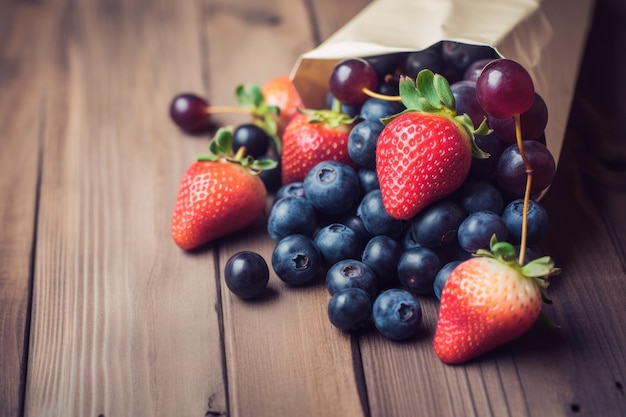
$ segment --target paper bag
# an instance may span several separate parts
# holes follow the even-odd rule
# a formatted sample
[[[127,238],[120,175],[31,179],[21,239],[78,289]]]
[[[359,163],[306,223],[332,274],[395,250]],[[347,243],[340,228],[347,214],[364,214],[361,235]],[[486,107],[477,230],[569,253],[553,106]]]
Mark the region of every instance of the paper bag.
[[[325,106],[328,78],[335,64],[343,58],[375,56],[382,54],[422,50],[442,40],[448,40],[492,46],[500,56],[515,60],[524,66],[534,81],[535,89],[545,101],[549,112],[549,118],[545,133],[547,144],[557,163],[561,149],[579,68],[593,10],[593,0],[374,0],[347,24],[318,47],[301,55],[290,76],[308,108],[321,108]]]

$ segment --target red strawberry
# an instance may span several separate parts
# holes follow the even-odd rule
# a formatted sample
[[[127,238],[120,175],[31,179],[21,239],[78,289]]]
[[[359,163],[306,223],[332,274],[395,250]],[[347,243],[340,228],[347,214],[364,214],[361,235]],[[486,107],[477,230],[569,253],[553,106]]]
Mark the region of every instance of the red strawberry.
[[[485,123],[475,130],[470,118],[466,114],[458,116],[454,108],[454,97],[445,78],[428,70],[418,73],[416,84],[409,77],[402,77],[400,81],[400,95],[407,110],[389,119],[378,139],[376,153],[376,167],[381,189],[384,207],[392,217],[400,219],[409,219],[431,203],[451,194],[460,186],[467,176],[473,156],[487,157],[474,143],[474,134],[486,134],[488,129]]]
[[[303,108],[304,104],[300,96],[288,75],[283,75],[271,79],[262,84],[261,89],[266,101],[267,106],[276,106],[279,110],[279,114],[277,122],[278,136],[281,137],[286,126],[293,116],[297,114],[299,108]]]
[[[515,339],[527,331],[537,320],[541,312],[541,307],[549,277],[559,272],[549,257],[539,258],[528,263],[522,267],[517,261],[515,251],[512,245],[506,242],[497,242],[494,236],[491,245],[491,251],[479,250],[477,256],[463,262],[452,271],[442,291],[438,321],[434,339],[434,348],[437,355],[443,362],[451,364],[463,363]]]
[[[274,168],[275,164],[270,161],[255,161],[243,155],[243,148],[236,154],[232,154],[232,133],[225,129],[220,129],[210,144],[211,153],[200,157],[186,171],[180,183],[171,224],[171,234],[176,244],[182,249],[189,250],[246,227],[259,217],[265,208],[267,191],[258,174],[264,169]]]
[[[334,160],[349,164],[354,164],[348,153],[348,137],[355,120],[347,115],[331,110],[301,110],[301,112],[295,115],[288,124],[282,138],[283,149],[281,163],[283,184],[299,181],[302,181],[310,169],[318,163],[324,160]]]

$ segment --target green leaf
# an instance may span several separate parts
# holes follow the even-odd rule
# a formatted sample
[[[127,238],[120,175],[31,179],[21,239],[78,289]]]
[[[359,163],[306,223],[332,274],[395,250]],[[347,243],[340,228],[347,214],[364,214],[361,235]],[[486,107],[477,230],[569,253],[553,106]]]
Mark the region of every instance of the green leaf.
[[[521,270],[522,274],[529,277],[541,277],[548,276],[552,274],[554,270],[554,263],[550,257],[544,256],[546,257],[539,258],[532,261],[523,266]]]
[[[229,155],[233,154],[232,150],[232,146],[233,140],[232,133],[229,129],[225,128],[220,128],[216,133],[213,141],[216,143],[218,154]]]
[[[428,107],[424,106],[424,111],[438,110],[442,107],[441,101],[434,83],[435,76],[433,72],[427,69],[419,71],[416,82],[417,93],[424,99],[419,101],[421,105],[426,100],[429,105]],[[429,110],[425,109],[429,107]]]
[[[433,84],[439,98],[440,103],[444,106],[451,109],[455,109],[455,99],[447,79],[439,74],[435,74],[433,80]]]
[[[268,159],[264,159],[262,160],[257,160],[252,164],[253,168],[264,171],[272,169],[274,169],[278,166],[278,162],[274,160]]]
[[[399,92],[401,97],[401,101],[407,109],[419,109],[419,95],[416,88],[415,82],[409,77],[405,76],[401,76],[399,82]]]

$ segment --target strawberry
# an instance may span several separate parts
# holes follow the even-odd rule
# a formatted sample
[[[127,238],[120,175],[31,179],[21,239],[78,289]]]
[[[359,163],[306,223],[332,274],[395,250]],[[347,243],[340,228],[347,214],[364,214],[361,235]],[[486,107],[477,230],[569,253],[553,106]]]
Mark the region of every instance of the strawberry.
[[[548,285],[548,278],[560,271],[549,257],[536,259],[522,266],[517,260],[515,250],[509,242],[497,242],[494,235],[491,242],[491,251],[479,250],[476,256],[461,263],[451,273],[442,291],[439,315],[434,338],[434,351],[444,363],[456,364],[465,362],[513,340],[527,331],[537,320],[541,312],[542,301],[547,299],[544,292]]]
[[[384,207],[391,216],[398,219],[410,219],[425,207],[435,201],[449,195],[457,189],[467,177],[473,156],[483,158],[488,156],[477,147],[474,141],[474,134],[486,134],[489,130],[484,121],[476,130],[467,114],[457,115],[454,106],[454,97],[445,78],[428,70],[423,70],[418,75],[416,82],[404,76],[400,80],[400,94],[402,102],[407,109],[401,113],[384,120],[386,124],[379,137],[376,150],[376,167],[381,189]]]
[[[277,107],[279,111],[277,122],[277,128],[278,136],[281,137],[287,124],[295,114],[297,114],[299,108],[304,108],[303,102],[291,79],[288,75],[282,75],[271,79],[262,84],[261,89],[267,105]]]
[[[282,138],[283,150],[281,161],[281,172],[283,185],[293,182],[302,181],[310,169],[318,163],[324,160],[334,160],[355,166],[348,153],[348,137],[356,118],[351,118],[347,115],[333,110],[317,110],[301,109],[299,113],[294,116],[286,127]]]
[[[242,229],[258,218],[265,208],[267,191],[258,174],[264,169],[270,169],[276,166],[275,161],[255,161],[244,155],[245,149],[241,147],[235,155],[232,151],[232,132],[222,127],[209,144],[210,153],[199,157],[186,171],[180,183],[171,224],[171,234],[176,244],[184,250],[193,249],[218,238]]]

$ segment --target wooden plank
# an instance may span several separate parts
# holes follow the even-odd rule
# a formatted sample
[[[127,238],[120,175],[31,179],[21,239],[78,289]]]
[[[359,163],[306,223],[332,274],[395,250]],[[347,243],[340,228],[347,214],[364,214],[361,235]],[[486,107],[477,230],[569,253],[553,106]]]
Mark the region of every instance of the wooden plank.
[[[0,8],[0,342],[0,416],[15,416],[21,414],[27,362],[28,326],[32,272],[32,257],[35,250],[34,235],[36,224],[41,136],[47,120],[42,112],[45,97],[45,87],[39,69],[45,50],[45,39],[37,32],[31,30],[33,25],[39,25],[44,31],[47,26],[44,7],[12,2],[1,2]]]
[[[360,416],[368,412],[362,408],[353,362],[352,344],[349,337],[333,329],[326,316],[327,293],[322,281],[300,288],[290,287],[278,279],[272,271],[268,292],[263,298],[253,301],[244,301],[237,298],[222,284],[224,328],[230,411],[231,416],[275,416],[279,415],[316,416]],[[258,2],[254,7],[243,1],[212,2],[212,18],[207,22],[208,60],[219,71],[229,70],[234,79],[260,81],[289,72],[300,54],[313,47],[305,2],[282,1],[278,2]],[[261,254],[269,262],[274,245],[267,235],[264,217],[254,227],[221,242],[219,249],[220,267],[224,265],[230,256],[239,250],[253,250]],[[218,75],[211,78],[211,92],[218,97],[228,97],[233,86],[225,87]],[[233,34],[238,53],[232,54],[232,47],[211,41],[227,30]],[[279,22],[273,27],[263,24],[250,24],[249,16],[258,14],[265,16],[260,22]],[[272,60],[272,65],[250,73],[249,68],[265,59]],[[271,10],[269,17],[256,11]],[[349,19],[349,13],[343,12],[338,15]]]
[[[39,70],[47,74],[48,96],[42,107],[47,122],[43,135],[43,165],[31,335],[25,410],[27,415],[101,416],[118,415],[149,416],[223,415],[226,411],[221,338],[216,308],[219,300],[212,274],[215,260],[210,250],[184,254],[173,243],[169,234],[169,222],[180,177],[190,160],[207,146],[204,141],[181,134],[166,116],[171,97],[183,90],[205,90],[202,74],[204,54],[201,42],[202,4],[192,1],[111,2],[50,0],[46,18],[56,25],[41,35],[49,37],[52,56]]]

